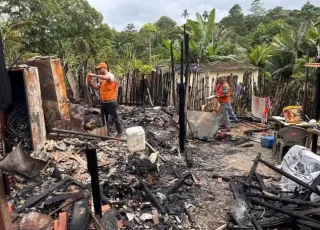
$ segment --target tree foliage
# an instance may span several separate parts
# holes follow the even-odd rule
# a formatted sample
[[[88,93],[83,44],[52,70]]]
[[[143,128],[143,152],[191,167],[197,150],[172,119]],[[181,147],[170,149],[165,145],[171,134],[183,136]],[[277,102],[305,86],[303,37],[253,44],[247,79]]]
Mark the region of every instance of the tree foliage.
[[[179,64],[181,50],[180,43],[183,38],[183,26],[164,14],[158,20],[144,24],[141,28],[137,28],[132,21],[121,31],[116,31],[103,22],[103,16],[85,0],[26,0],[22,1],[12,0],[0,0],[0,26],[5,47],[5,59],[8,64],[12,63],[19,55],[23,59],[38,55],[53,55],[59,57],[66,68],[75,72],[79,66],[94,67],[97,62],[107,61],[110,67],[118,76],[134,70],[143,73],[149,73],[156,65],[170,63],[170,46],[172,41],[175,62]],[[292,77],[299,78],[303,77],[302,64],[308,49],[314,57],[320,42],[320,7],[307,2],[300,9],[292,10],[277,6],[272,9],[266,10],[263,5],[263,0],[252,0],[247,16],[239,3],[231,7],[227,16],[222,19],[219,23],[215,22],[215,9],[206,9],[191,17],[187,9],[183,10],[182,17],[186,20],[185,27],[190,36],[191,60],[196,63],[214,61],[238,60],[250,62],[260,68],[260,74],[267,77],[288,79]]]

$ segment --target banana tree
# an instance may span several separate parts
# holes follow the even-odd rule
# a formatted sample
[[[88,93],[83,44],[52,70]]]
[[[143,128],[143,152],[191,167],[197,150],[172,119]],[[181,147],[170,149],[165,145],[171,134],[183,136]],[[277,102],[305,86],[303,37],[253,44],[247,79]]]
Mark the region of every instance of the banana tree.
[[[316,23],[311,22],[313,23],[311,23],[311,28],[309,29],[307,33],[307,37],[308,41],[310,41],[312,44],[313,45],[317,46],[320,45],[320,21]]]
[[[195,59],[198,64],[203,61],[206,61],[208,56],[208,50],[210,46],[212,46],[211,42],[212,42],[213,31],[215,26],[215,9],[214,9],[210,11],[207,22],[205,22],[205,21],[200,13],[196,13],[197,21],[188,20],[188,25],[191,29],[191,34],[190,45],[191,49],[195,56]]]
[[[179,41],[177,40],[176,39],[173,43],[173,56],[175,61],[180,61],[181,57],[181,46]],[[171,51],[171,43],[172,41],[168,39],[162,39],[163,43],[168,50]]]
[[[269,64],[270,64],[269,59],[271,56],[272,51],[272,47],[268,46],[263,46],[257,45],[259,46],[254,47],[248,55],[248,58],[249,62],[255,66],[260,68],[259,73],[261,75],[267,78],[270,78],[271,75],[270,74],[266,69]]]

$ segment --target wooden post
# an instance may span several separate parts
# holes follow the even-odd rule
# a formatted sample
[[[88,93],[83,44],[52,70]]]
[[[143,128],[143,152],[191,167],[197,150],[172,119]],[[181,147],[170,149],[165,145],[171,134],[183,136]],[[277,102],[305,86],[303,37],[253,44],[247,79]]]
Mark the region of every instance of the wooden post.
[[[4,187],[3,179],[2,175],[2,171],[0,169],[0,229],[3,230],[10,230],[12,229],[12,225],[8,210],[8,206],[6,197]]]
[[[160,69],[160,80],[159,78],[160,86],[160,98],[159,96],[160,100],[160,105],[162,108],[163,103],[164,87],[164,75],[162,69]]]
[[[319,121],[320,117],[320,68],[317,68],[316,79],[316,120]],[[318,135],[313,135],[312,150],[313,153],[317,154],[318,142]],[[320,58],[318,58],[317,61],[317,63],[320,63]]]
[[[185,101],[184,110],[186,118],[187,118],[187,113],[189,101],[189,95],[190,77],[190,62],[189,45],[189,35],[187,32],[185,35],[185,48],[186,62],[185,79]],[[186,123],[187,125],[187,122]]]
[[[303,106],[302,115],[302,117],[303,121],[304,119],[307,114],[306,115],[307,99],[307,94],[308,86],[307,88],[308,82],[309,68],[307,67],[306,66],[305,75],[304,92]],[[310,55],[310,51],[308,48],[307,53],[306,63],[309,63]]]
[[[175,72],[174,63],[173,46],[173,40],[170,45],[171,57],[171,66],[172,82],[172,96],[174,107],[176,107],[176,85]]]
[[[143,73],[141,83],[141,106],[143,107],[144,106],[145,92],[145,76]]]
[[[185,138],[186,134],[185,123],[185,115],[184,111],[185,99],[185,92],[183,84],[183,69],[184,63],[183,64],[184,57],[183,59],[184,54],[183,45],[184,47],[184,43],[182,40],[181,45],[181,63],[180,78],[179,97],[179,122],[180,130],[179,128],[180,133],[179,137],[180,151],[183,153],[185,150]]]
[[[128,96],[127,98],[128,93],[129,81],[129,74],[131,73],[127,73],[127,77],[125,89],[125,104],[129,103],[128,102]]]

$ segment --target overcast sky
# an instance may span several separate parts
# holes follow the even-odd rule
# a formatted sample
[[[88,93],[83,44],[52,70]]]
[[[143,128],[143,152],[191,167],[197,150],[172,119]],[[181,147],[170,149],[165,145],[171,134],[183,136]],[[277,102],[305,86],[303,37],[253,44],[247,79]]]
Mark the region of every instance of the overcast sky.
[[[137,28],[139,28],[144,24],[148,22],[154,22],[164,15],[172,18],[180,24],[184,23],[184,20],[181,15],[184,9],[187,9],[192,19],[195,16],[196,12],[203,12],[206,10],[211,11],[209,10],[216,7],[216,21],[218,21],[222,18],[227,15],[230,8],[237,3],[241,5],[245,13],[247,13],[252,0],[108,0],[110,1],[102,0],[88,0],[90,4],[103,14],[106,23],[118,30],[123,30],[128,23],[134,23]],[[307,2],[306,0],[264,0],[264,7],[268,9],[272,8],[276,6],[281,6],[288,9],[300,9],[303,4]],[[320,5],[320,0],[310,0],[311,3],[315,5]]]

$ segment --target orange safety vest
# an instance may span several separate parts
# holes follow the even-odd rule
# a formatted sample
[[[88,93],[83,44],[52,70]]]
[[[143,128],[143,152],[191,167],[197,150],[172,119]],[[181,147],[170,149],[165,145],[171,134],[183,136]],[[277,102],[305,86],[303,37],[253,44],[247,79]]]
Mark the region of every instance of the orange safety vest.
[[[223,87],[227,87],[228,89],[227,95],[226,97],[218,98],[219,103],[230,103],[230,88],[227,82],[225,82],[223,86],[218,88],[217,91],[217,95],[220,96],[224,96],[223,89]]]
[[[105,101],[112,101],[117,99],[117,82],[115,78],[114,81],[106,80],[100,80],[100,99],[102,102]]]

